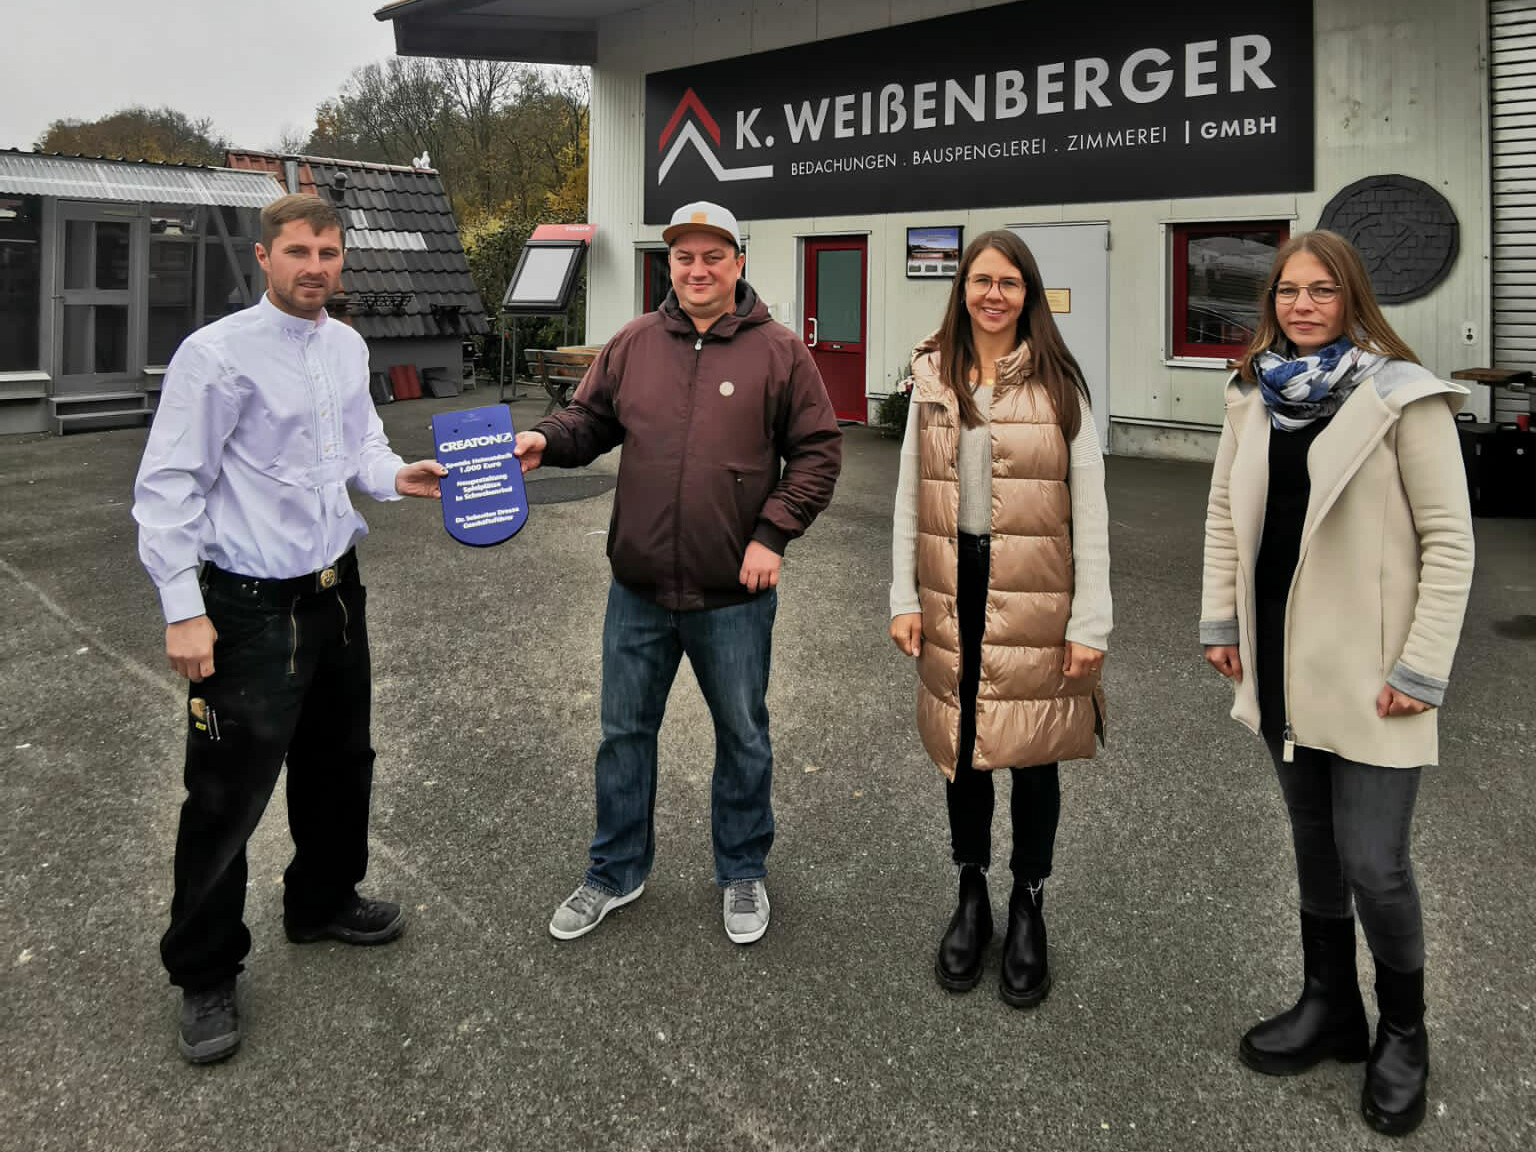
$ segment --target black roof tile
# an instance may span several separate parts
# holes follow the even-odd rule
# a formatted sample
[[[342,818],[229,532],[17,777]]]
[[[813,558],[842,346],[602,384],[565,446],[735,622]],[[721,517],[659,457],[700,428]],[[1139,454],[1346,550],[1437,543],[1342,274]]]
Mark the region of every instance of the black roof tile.
[[[351,318],[358,331],[368,339],[455,337],[463,333],[483,334],[489,331],[441,180],[436,173],[308,160],[319,190],[345,208],[365,214],[367,231],[385,233],[385,247],[362,247],[355,236],[348,247],[344,285],[353,302]],[[365,310],[360,296],[382,293],[410,293],[410,300],[399,313],[371,299]],[[392,246],[403,243],[398,234],[419,234],[426,250]],[[345,188],[338,191],[333,180],[339,172],[346,175]],[[449,309],[434,314],[433,304]]]

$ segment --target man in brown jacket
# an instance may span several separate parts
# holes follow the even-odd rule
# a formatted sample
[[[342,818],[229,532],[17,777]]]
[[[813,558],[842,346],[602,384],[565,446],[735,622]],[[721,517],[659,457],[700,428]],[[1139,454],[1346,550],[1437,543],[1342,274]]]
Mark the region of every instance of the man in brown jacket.
[[[556,939],[572,939],[592,931],[608,912],[640,897],[653,860],[658,733],[679,660],[686,653],[714,719],[716,740],[711,812],[716,881],[724,890],[725,932],[734,943],[749,944],[764,935],[769,919],[765,861],[775,833],[771,803],[772,756],[765,701],[781,554],[829,502],[840,467],[841,437],[823,382],[805,345],[771,315],[741,275],[744,262],[736,219],[715,203],[696,202],[679,209],[665,231],[673,289],[659,309],[627,324],[605,345],[569,405],[516,438],[524,472],[543,465],[580,466],[623,443],[607,548],[613,573],[603,636],[602,740],[596,759],[596,827],[585,881],[555,911],[549,930]]]

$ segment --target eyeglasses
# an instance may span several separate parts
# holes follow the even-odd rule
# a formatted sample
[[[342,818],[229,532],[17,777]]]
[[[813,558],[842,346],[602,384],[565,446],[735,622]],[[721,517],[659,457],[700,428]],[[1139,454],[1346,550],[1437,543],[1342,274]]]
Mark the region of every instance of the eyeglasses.
[[[1293,304],[1297,302],[1301,293],[1305,291],[1311,301],[1318,305],[1326,305],[1337,299],[1341,291],[1340,286],[1326,283],[1316,283],[1305,286],[1283,283],[1275,285],[1272,290],[1275,300],[1280,303]]]
[[[997,279],[987,275],[978,274],[967,278],[967,285],[973,291],[981,295],[989,294],[995,286],[1004,298],[1018,297],[1024,292],[1024,285],[1021,280],[1009,277]]]

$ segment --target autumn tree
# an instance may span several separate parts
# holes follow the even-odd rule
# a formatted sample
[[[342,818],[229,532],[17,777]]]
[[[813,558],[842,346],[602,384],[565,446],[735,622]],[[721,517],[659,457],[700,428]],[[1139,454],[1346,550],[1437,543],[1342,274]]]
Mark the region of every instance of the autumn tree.
[[[469,266],[489,315],[495,316],[508,279],[535,224],[546,222],[576,222],[586,219],[589,80],[585,69],[525,65],[498,61],[395,58],[355,70],[337,96],[318,107],[314,131],[300,152],[342,159],[409,165],[424,152],[440,175],[456,215]],[[563,326],[560,321],[533,321],[524,326],[530,339],[556,339]],[[571,320],[579,329],[582,305],[579,294]]]
[[[62,119],[52,122],[34,146],[39,151],[162,162],[221,165],[229,142],[214,134],[211,118],[193,119],[169,107],[153,109],[134,105],[93,121]]]
[[[318,108],[315,129],[304,150],[311,155],[407,165],[424,152],[441,175],[460,223],[512,214],[521,217],[544,212],[549,195],[563,188],[562,202],[569,206],[573,169],[584,165],[589,86],[585,70],[533,66],[481,60],[435,60],[399,57],[355,70],[339,95]],[[585,212],[583,178],[581,206],[569,210]]]

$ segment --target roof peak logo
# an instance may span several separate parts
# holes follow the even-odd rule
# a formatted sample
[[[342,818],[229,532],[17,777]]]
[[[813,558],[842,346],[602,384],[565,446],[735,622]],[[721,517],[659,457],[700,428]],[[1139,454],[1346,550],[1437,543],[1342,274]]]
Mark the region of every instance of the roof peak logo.
[[[701,156],[717,180],[723,182],[772,178],[774,165],[745,166],[734,168],[725,168],[699,128],[701,124],[716,148],[722,147],[722,135],[719,125],[690,86],[684,93],[660,134],[657,151],[667,151],[658,168],[657,183],[661,184],[686,146],[691,145]],[[685,120],[685,114],[691,111],[694,118]],[[667,150],[669,140],[673,140],[671,148]]]

